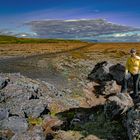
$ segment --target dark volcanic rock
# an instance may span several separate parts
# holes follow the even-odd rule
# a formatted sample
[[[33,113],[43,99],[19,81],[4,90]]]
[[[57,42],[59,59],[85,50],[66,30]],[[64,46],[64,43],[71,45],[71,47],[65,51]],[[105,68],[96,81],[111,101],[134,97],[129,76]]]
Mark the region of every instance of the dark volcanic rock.
[[[8,77],[6,77],[6,78],[0,77],[0,89],[2,89],[7,86],[8,82],[10,81]]]
[[[121,87],[116,83],[117,82],[112,80],[110,81],[105,82],[100,85],[100,90],[99,88],[100,91],[99,92],[104,95],[108,96],[113,95],[119,93],[120,93]]]
[[[109,63],[111,62],[104,61],[104,62],[99,63],[95,65],[94,69],[92,71],[88,76],[88,79],[95,81],[107,81],[112,79],[112,77],[109,72],[111,71],[109,70],[110,68],[113,64]]]
[[[95,66],[91,72],[88,76],[88,79],[92,81],[100,81],[98,82],[102,83],[105,81],[109,81],[114,80],[118,83],[116,84],[122,85],[123,83],[124,76],[125,72],[125,68],[122,64],[118,64],[114,65],[111,63],[106,61],[102,61],[104,62],[101,62],[95,65]],[[133,84],[132,85],[133,81],[132,83],[132,78],[131,76],[128,80],[128,88],[132,88]]]
[[[113,79],[113,80],[118,81],[116,82],[120,84],[123,80],[124,76],[125,68],[124,66],[120,64],[115,64],[117,65],[114,65],[109,68],[109,72]]]
[[[95,66],[92,71],[88,76],[88,79],[95,81],[99,80],[100,82],[114,80],[118,83],[120,84],[122,81],[124,77],[125,67],[123,65],[119,64],[114,65],[111,63],[106,61],[102,61],[104,62],[101,62],[95,65]]]

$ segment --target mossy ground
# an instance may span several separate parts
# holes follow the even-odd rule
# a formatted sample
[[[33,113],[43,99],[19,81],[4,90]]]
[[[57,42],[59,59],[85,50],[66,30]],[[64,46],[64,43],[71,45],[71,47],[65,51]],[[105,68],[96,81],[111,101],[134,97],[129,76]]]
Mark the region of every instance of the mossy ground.
[[[106,115],[102,109],[103,109],[102,106],[101,108],[91,109],[81,109],[83,108],[67,111],[58,115],[61,119],[65,121],[64,126],[62,126],[62,130],[66,130],[66,131],[70,130],[74,131],[78,131],[83,135],[86,137],[86,136],[90,135],[94,135],[101,139],[108,140],[123,140],[127,139],[127,135],[126,130],[123,126],[121,119],[116,120],[112,120],[106,117]],[[83,117],[82,118],[79,122],[73,123],[72,122],[73,120],[77,118],[77,114],[79,114]]]

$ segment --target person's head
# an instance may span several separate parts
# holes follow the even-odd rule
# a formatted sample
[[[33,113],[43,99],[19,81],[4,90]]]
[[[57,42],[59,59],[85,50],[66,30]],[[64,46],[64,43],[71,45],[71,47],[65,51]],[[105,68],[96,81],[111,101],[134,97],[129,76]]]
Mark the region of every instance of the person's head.
[[[136,54],[136,49],[134,48],[133,47],[130,51],[131,56],[135,56]]]

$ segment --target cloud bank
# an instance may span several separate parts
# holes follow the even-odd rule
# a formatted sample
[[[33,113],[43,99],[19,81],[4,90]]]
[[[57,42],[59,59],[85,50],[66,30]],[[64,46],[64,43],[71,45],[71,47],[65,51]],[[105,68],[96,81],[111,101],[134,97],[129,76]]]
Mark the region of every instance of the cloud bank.
[[[25,24],[28,26],[30,26],[32,31],[36,33],[38,37],[43,38],[57,38],[74,39],[89,40],[93,41],[96,40],[101,42],[105,41],[106,42],[116,41],[117,42],[121,41],[122,42],[132,42],[136,42],[140,41],[140,31],[139,33],[140,29],[122,25],[109,22],[103,19],[81,19],[79,20],[48,20],[32,21]]]
[[[108,20],[100,19],[82,19],[74,20],[76,19],[70,20],[44,20],[32,21],[24,23],[22,28],[26,28],[26,27],[30,30],[25,30],[21,29],[17,32],[10,30],[0,30],[0,34],[9,35],[13,35],[19,37],[26,37],[45,38],[56,38],[71,39],[75,39],[89,41],[108,42],[140,42],[140,28],[136,28],[128,26],[113,23],[106,21]]]
[[[107,34],[103,35],[100,35],[95,38],[99,40],[102,42],[140,42],[140,31],[132,31],[130,32],[123,32],[110,34],[106,35]]]

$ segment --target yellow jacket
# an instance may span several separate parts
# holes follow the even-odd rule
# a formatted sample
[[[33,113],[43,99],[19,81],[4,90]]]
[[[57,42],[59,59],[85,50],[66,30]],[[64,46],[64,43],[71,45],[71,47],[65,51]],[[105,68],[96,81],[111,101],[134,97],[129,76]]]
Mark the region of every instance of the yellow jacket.
[[[140,73],[140,60],[138,56],[134,57],[130,57],[127,59],[126,66],[126,73],[128,71],[132,74],[134,75]]]

